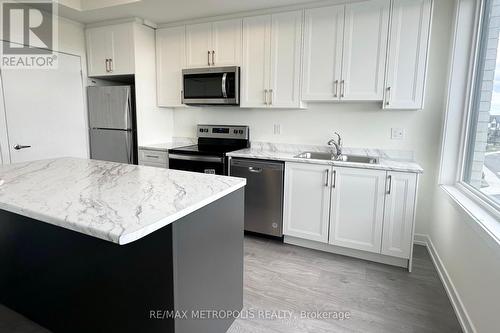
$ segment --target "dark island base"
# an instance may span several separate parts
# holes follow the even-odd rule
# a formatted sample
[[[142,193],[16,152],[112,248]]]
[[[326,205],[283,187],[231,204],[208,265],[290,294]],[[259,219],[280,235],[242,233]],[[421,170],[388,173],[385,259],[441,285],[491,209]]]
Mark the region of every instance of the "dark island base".
[[[135,242],[122,246],[88,236],[5,211],[0,210],[0,303],[24,315],[55,333],[139,332],[148,333],[165,332],[186,333],[225,333],[235,318],[215,319],[198,319],[208,316],[206,310],[219,310],[240,311],[243,304],[243,253],[244,189],[241,189]],[[177,318],[168,317],[175,313]]]

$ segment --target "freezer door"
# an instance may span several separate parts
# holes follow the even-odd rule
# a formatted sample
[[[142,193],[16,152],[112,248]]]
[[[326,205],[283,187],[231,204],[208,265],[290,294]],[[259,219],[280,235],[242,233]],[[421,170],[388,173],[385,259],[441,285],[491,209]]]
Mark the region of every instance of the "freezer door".
[[[113,129],[132,129],[133,125],[132,120],[131,87],[129,86],[113,86],[95,87],[88,87],[88,97],[89,119],[90,128]]]
[[[133,131],[113,130],[98,130],[94,129],[90,131],[90,142],[91,152],[90,154],[92,159],[123,163],[133,164],[135,160],[134,135]]]

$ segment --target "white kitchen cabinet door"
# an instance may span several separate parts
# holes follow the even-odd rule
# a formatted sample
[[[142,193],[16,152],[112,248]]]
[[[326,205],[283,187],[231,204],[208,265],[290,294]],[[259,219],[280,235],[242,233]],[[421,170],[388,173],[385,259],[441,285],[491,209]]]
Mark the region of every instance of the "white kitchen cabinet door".
[[[241,72],[240,107],[253,107],[258,108],[267,107],[268,103],[268,92],[270,64],[270,53],[271,15],[266,15],[262,16],[243,18],[243,50]]]
[[[302,11],[294,11],[282,13],[272,15],[271,32],[271,54],[269,104],[272,107],[278,107],[299,108],[301,103],[300,98],[301,48],[302,38]]]
[[[182,105],[181,99],[182,81],[182,70],[185,66],[185,26],[184,26],[156,30],[157,87],[158,95],[158,105],[165,107],[174,107]]]
[[[381,249],[382,231],[384,208],[386,171],[351,168],[340,168],[335,167],[333,177],[330,222],[330,230],[329,243],[333,245],[377,253],[380,253]]]
[[[386,109],[423,109],[426,76],[432,5],[432,0],[394,0],[393,3],[388,52],[384,107]]]
[[[192,68],[212,66],[212,23],[201,23],[203,24],[186,25],[186,43],[187,63],[187,67]]]
[[[285,168],[284,203],[284,235],[291,236],[326,243],[328,242],[328,234],[330,195],[331,167],[326,165],[317,165],[305,163],[286,163]]]
[[[213,33],[212,38],[213,43],[212,48],[214,51],[213,60],[214,66],[239,66],[241,63],[242,35],[242,19],[235,19],[233,20],[229,20],[214,22],[212,28]]]
[[[100,76],[109,75],[109,67],[108,60],[112,58],[113,51],[112,42],[112,31],[107,27],[98,27],[94,28],[90,28],[86,30],[87,55],[88,57],[88,76]]]
[[[417,175],[413,173],[392,172],[388,172],[387,179],[387,193],[385,201],[385,207],[382,243],[382,254],[392,256],[409,259],[413,242],[413,236],[414,214],[416,194]]]
[[[113,49],[110,66],[111,71],[110,75],[121,75],[134,74],[135,70],[134,31],[134,25],[130,23],[122,24],[108,26],[112,34],[112,42],[111,44]]]
[[[304,34],[304,51],[303,68],[302,99],[312,101],[326,101],[339,100],[339,83],[341,79],[344,15],[344,5],[340,5],[330,7],[309,9],[305,11]]]
[[[390,0],[371,0],[346,5],[342,76],[341,87],[341,100],[382,101],[384,93],[384,80],[388,33]]]

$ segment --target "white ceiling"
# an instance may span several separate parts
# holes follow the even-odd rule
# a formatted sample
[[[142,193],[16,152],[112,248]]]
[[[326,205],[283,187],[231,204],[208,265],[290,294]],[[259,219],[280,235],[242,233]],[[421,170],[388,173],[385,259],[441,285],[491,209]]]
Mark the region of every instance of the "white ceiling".
[[[293,5],[311,2],[317,2],[317,0],[144,0],[126,4],[91,10],[79,10],[71,8],[67,6],[59,6],[59,15],[84,23],[89,23],[115,19],[134,17],[146,19],[158,24],[200,18],[231,14],[241,12],[249,11]],[[65,4],[74,1],[59,1]]]

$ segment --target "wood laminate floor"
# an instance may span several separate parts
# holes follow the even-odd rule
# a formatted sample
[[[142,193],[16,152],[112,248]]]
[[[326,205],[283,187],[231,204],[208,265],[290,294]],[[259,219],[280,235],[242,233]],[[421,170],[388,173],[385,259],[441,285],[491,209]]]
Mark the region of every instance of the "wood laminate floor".
[[[425,246],[415,246],[413,272],[409,273],[404,269],[279,243],[275,241],[246,236],[245,249],[244,308],[248,318],[239,319],[231,326],[230,333],[276,333],[377,332],[386,333],[393,332],[463,332]],[[350,312],[350,319],[341,320],[325,319],[301,319],[301,311],[317,311],[329,313],[340,312]],[[281,319],[259,319],[259,310],[292,311],[294,317]],[[253,313],[256,318],[250,319]]]
[[[414,256],[414,269],[412,273],[400,268],[283,244],[275,241],[248,236],[245,240],[245,259],[244,314],[247,318],[237,319],[228,332],[233,333],[296,333],[373,332],[420,332],[461,332],[461,329],[435,269],[425,247],[416,246]],[[36,324],[0,305],[0,332],[19,333],[51,333]],[[349,312],[350,318],[345,320],[325,319],[300,319],[302,310],[314,313],[318,311],[324,315],[333,315],[337,312]],[[284,319],[276,319],[276,315],[282,315]],[[269,319],[258,318],[264,315]]]

